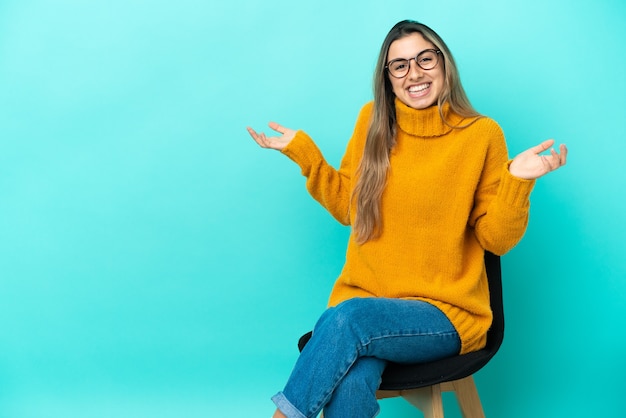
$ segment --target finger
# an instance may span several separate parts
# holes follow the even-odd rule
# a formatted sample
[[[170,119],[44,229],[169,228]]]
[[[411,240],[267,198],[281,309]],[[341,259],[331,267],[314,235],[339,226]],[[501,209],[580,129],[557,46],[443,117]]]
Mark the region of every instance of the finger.
[[[551,165],[551,169],[554,170],[560,167],[561,165],[561,159],[559,154],[558,154],[554,148],[553,147],[550,151],[552,163],[549,165]]]
[[[560,157],[561,165],[565,165],[567,161],[567,157],[568,151],[567,147],[565,144],[561,144],[559,147],[560,151]]]
[[[257,144],[263,148],[267,148],[268,146],[268,140],[264,133],[258,133],[253,129],[249,127],[247,127],[247,129],[250,135]]]
[[[255,140],[258,135],[254,129],[250,127],[246,127],[247,130],[250,135]]]
[[[538,145],[533,147],[530,149],[533,153],[538,154],[542,153],[548,149],[553,145],[555,141],[553,139],[549,139],[544,141]]]
[[[283,134],[286,132],[286,128],[279,124],[275,122],[270,122],[269,125],[270,128],[282,134]]]
[[[268,148],[269,146],[269,140],[266,136],[264,132],[259,135],[259,139],[258,143],[264,148]]]
[[[257,134],[255,130],[248,126],[246,126],[246,129],[252,138],[255,138],[253,137],[257,136]]]

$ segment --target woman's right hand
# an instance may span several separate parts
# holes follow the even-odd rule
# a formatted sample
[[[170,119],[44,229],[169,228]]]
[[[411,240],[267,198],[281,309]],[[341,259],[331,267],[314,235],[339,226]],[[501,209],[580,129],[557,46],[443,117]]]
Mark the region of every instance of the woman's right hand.
[[[267,137],[264,132],[258,133],[250,127],[246,127],[251,137],[263,148],[281,150],[285,148],[291,141],[294,138],[297,131],[282,126],[275,122],[270,122],[269,127],[280,134],[280,136]]]

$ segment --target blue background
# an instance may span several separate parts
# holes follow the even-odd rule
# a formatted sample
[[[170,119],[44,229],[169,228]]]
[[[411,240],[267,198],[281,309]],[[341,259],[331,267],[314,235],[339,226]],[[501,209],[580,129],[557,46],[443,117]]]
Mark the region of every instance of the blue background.
[[[550,136],[570,146],[568,166],[540,180],[532,196],[531,224],[523,241],[503,259],[507,332],[501,352],[476,378],[488,417],[619,417],[626,411],[623,377],[626,372],[626,261],[623,255],[624,219],[626,68],[626,5],[620,0],[437,1],[291,1],[3,0],[0,4],[0,417],[18,418],[270,416],[274,408],[268,398],[283,386],[297,355],[295,343],[324,309],[331,285],[341,269],[348,232],[307,195],[298,167],[279,153],[258,148],[244,130],[247,124],[262,130],[270,120],[308,131],[333,165],[338,165],[360,107],[371,98],[371,76],[381,42],[392,25],[406,17],[423,21],[440,33],[455,54],[466,89],[477,110],[496,119],[505,131],[512,156]],[[403,400],[384,400],[381,417],[408,417],[414,414]],[[445,397],[446,407],[458,416],[453,398]]]

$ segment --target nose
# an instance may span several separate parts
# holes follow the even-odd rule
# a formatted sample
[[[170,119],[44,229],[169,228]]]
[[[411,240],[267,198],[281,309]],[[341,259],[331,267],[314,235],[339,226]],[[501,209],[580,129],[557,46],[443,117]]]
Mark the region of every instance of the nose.
[[[422,69],[417,63],[417,59],[416,57],[409,60],[409,77],[413,79],[415,79],[419,78],[422,74]]]

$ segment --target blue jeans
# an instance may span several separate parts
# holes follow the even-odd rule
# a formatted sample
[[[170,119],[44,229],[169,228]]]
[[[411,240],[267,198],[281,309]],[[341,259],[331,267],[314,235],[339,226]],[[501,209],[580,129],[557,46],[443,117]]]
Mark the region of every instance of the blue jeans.
[[[279,410],[289,418],[315,418],[323,408],[325,418],[370,418],[376,416],[379,410],[376,394],[387,361],[402,363],[426,362],[458,354],[461,347],[459,335],[449,320],[437,307],[423,301],[381,298],[354,298],[325,311],[314,328],[312,337],[301,353],[284,390],[271,398]]]

